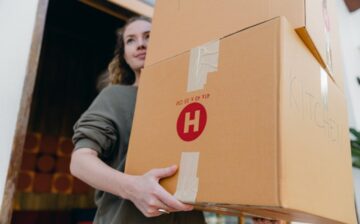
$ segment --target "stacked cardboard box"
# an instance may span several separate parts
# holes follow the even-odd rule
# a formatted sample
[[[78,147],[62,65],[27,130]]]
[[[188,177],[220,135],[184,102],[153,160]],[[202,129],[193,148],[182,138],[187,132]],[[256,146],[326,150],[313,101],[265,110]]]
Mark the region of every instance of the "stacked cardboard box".
[[[181,53],[214,39],[218,39],[230,34],[278,16],[285,16],[323,67],[326,68],[340,89],[343,89],[343,71],[338,36],[338,29],[335,0],[258,0],[254,1],[238,0],[228,0],[224,1],[212,0],[179,0],[173,1],[159,0],[156,5],[153,28],[151,36],[151,42],[147,57],[146,65],[150,65]]]
[[[247,214],[278,219],[316,223],[356,223],[355,216],[345,98],[341,89],[341,63],[337,61],[327,62],[328,43],[332,35],[322,22],[312,20],[322,20],[323,0],[274,0],[270,1],[260,0],[253,1],[181,0],[176,1],[158,0],[156,8],[147,61],[142,74],[126,166],[126,173],[140,175],[153,168],[179,164],[181,170],[173,177],[162,181],[163,186],[182,201],[195,204],[198,208],[233,214]],[[331,61],[338,50],[338,45],[333,37]],[[330,14],[324,18],[333,18]]]

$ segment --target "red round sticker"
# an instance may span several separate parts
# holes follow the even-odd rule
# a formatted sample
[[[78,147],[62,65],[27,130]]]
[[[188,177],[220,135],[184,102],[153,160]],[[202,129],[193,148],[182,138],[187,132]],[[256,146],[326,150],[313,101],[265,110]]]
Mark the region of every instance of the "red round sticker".
[[[185,141],[190,141],[194,140],[200,136],[204,129],[206,124],[207,118],[206,110],[205,110],[204,106],[199,103],[192,103],[188,105],[181,111],[181,112],[178,118],[177,123],[177,132],[180,138]]]

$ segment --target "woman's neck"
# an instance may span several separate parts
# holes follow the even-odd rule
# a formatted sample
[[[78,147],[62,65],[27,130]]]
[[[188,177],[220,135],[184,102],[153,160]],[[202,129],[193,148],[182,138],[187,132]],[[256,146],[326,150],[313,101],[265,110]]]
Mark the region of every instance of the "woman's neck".
[[[134,86],[138,86],[140,77],[140,70],[136,70],[138,71],[134,71],[135,75],[135,81],[133,85]]]

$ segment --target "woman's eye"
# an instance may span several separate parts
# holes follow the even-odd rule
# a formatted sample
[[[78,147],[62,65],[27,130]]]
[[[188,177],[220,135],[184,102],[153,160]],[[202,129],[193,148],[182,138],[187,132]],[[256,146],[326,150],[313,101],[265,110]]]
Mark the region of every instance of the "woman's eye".
[[[134,39],[131,38],[126,40],[126,44],[130,44],[130,43],[134,42]]]

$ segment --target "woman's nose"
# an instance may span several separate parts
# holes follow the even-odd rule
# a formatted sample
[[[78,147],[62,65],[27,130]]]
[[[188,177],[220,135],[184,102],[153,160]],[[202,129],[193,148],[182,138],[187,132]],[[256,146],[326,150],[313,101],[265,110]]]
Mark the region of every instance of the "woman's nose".
[[[146,48],[147,46],[147,41],[148,43],[147,39],[143,38],[139,38],[138,43],[138,48]]]

